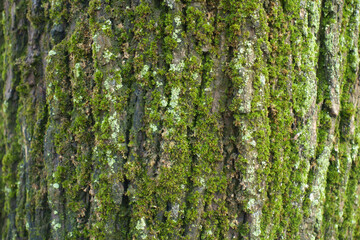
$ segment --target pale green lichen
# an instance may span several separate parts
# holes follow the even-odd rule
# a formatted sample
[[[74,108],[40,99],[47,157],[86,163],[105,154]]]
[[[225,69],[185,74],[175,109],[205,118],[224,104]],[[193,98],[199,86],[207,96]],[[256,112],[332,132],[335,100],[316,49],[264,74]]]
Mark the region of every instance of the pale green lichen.
[[[213,235],[213,233],[211,229],[210,229],[206,231],[206,235],[211,236]]]
[[[140,73],[141,78],[144,78],[147,74],[150,68],[148,65],[144,65]]]
[[[92,47],[95,53],[99,52],[101,48],[101,47],[100,43],[99,45],[97,39],[99,35],[98,34],[97,32],[93,37],[93,40]]]
[[[57,222],[56,221],[54,218],[51,224],[53,229],[56,231],[61,228],[61,224]]]
[[[192,75],[192,77],[195,81],[196,80],[199,78],[199,74],[196,72],[195,71]]]
[[[57,54],[56,51],[52,50],[51,50],[48,52],[47,63],[51,63],[51,57],[56,55]]]
[[[174,19],[175,22],[177,27],[179,27],[181,24],[181,18],[178,16],[177,15]]]
[[[163,86],[163,82],[160,81],[156,81],[156,86],[159,87]]]
[[[109,63],[112,59],[113,61],[114,55],[114,54],[107,49],[106,49],[103,54],[103,56],[107,63]]]
[[[56,51],[52,50],[51,50],[48,52],[48,56],[55,56],[57,54]]]
[[[176,42],[180,43],[181,41],[181,39],[177,36],[180,34],[181,30],[179,29],[175,29],[172,35],[172,37]]]
[[[116,141],[120,133],[120,126],[118,121],[119,117],[117,113],[118,112],[114,112],[109,118],[109,123],[111,127],[112,133],[111,135],[113,140]]]
[[[107,32],[111,31],[111,27],[112,23],[111,20],[107,19],[109,20],[106,20],[104,24],[103,24],[101,28],[103,32],[104,31],[105,33],[109,33]]]
[[[162,95],[162,100],[160,101],[161,107],[165,108],[168,104],[168,103],[165,97],[163,96]]]
[[[177,64],[173,63],[175,64],[170,64],[170,68],[169,70],[173,72],[181,72],[185,66],[185,65],[184,61],[182,61]]]
[[[151,123],[150,126],[149,126],[152,131],[152,132],[156,132],[158,129],[158,128],[155,124]]]
[[[81,64],[80,63],[76,63],[75,66],[74,73],[75,71],[75,77],[78,78],[80,77],[82,70]]]
[[[180,88],[176,87],[174,87],[173,89],[172,87],[171,94],[171,98],[170,103],[169,105],[173,108],[175,108],[178,104],[179,95],[180,91]]]
[[[56,223],[54,226],[54,230],[59,230],[57,229],[61,228],[61,224],[60,223]]]
[[[8,102],[6,99],[4,102],[3,100],[2,109],[3,113],[4,111],[4,114],[6,114],[8,109]]]
[[[318,171],[317,171],[313,181],[311,192],[309,196],[309,198],[311,202],[311,206],[310,210],[315,217],[317,224],[318,224],[322,223],[323,215],[323,208],[322,204],[325,199],[325,195],[326,179],[327,175],[326,175],[329,164],[329,161],[332,148],[332,142],[331,140],[329,145],[325,145],[324,149],[322,153],[317,160],[317,167]],[[329,136],[329,139],[333,139],[333,136]],[[321,226],[316,226],[314,227],[318,228]]]
[[[51,6],[52,8],[57,7],[61,7],[62,3],[62,1],[60,0],[52,0],[51,2]]]
[[[146,224],[145,219],[143,216],[141,219],[137,221],[137,223],[135,227],[137,230],[141,231],[140,237],[142,238],[140,239],[146,239],[147,236],[144,231],[146,227]]]
[[[109,166],[112,171],[113,173],[114,171],[114,170],[113,166],[115,162],[115,160],[112,154],[111,150],[107,150],[106,154],[107,158],[107,161]]]
[[[202,177],[201,176],[199,180],[200,186],[205,187],[206,187],[206,180]]]
[[[83,98],[84,97],[80,95],[78,96],[74,97],[76,96],[73,97],[73,102],[76,104],[78,104],[82,102]]]
[[[265,86],[266,82],[266,79],[264,75],[262,73],[260,76],[260,82],[262,86]]]
[[[166,2],[170,9],[173,9],[174,8],[175,0],[166,0]]]

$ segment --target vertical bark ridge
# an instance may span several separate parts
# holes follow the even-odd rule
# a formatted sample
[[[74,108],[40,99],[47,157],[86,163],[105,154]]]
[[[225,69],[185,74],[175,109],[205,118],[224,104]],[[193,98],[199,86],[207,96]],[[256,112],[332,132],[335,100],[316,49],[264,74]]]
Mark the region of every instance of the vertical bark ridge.
[[[5,153],[2,159],[2,175],[4,183],[4,189],[5,195],[3,212],[7,215],[4,226],[3,224],[2,238],[6,239],[10,239],[18,237],[26,237],[25,222],[20,218],[18,223],[18,216],[24,216],[24,203],[26,199],[24,192],[24,172],[19,169],[24,168],[24,163],[21,146],[21,130],[17,121],[17,115],[19,107],[19,94],[16,90],[21,80],[22,75],[21,66],[21,57],[24,57],[26,51],[27,35],[26,28],[28,24],[26,18],[22,17],[26,12],[26,1],[13,1],[4,3],[3,22],[4,46],[3,61],[4,61],[2,77],[3,77],[3,97],[2,112]],[[16,208],[17,204],[21,205],[21,208]]]
[[[5,42],[4,29],[5,27],[3,19],[0,22],[0,77],[0,92],[3,93],[4,86],[5,80],[4,75],[5,63]],[[0,215],[0,223],[5,223],[6,214],[4,210],[5,198],[5,193],[4,191],[5,187],[5,183],[2,177],[0,177],[0,210],[1,208]],[[6,152],[5,147],[5,139],[6,139],[4,134],[3,127],[1,127],[0,136],[1,141],[0,146],[0,175],[3,176],[3,172],[2,168],[3,164],[2,159]],[[4,4],[0,4],[0,12],[3,13],[4,11]],[[0,94],[0,99],[2,104],[4,98],[3,94]],[[1,118],[0,123],[1,126],[4,126],[4,122],[3,118]],[[5,230],[3,229],[5,224],[2,224],[4,225],[0,228],[3,232]],[[3,116],[2,112],[1,111],[1,116]]]
[[[339,48],[339,41],[341,29],[341,22],[343,10],[343,2],[329,1],[322,2],[322,15],[320,25],[320,52],[317,75],[319,80],[317,97],[319,121],[323,124],[317,128],[317,142],[316,157],[312,162],[311,168],[309,174],[307,194],[308,199],[305,199],[304,208],[305,215],[303,221],[303,229],[306,237],[311,238],[321,235],[321,227],[323,220],[323,214],[324,210],[323,205],[325,198],[326,175],[328,170],[329,162],[332,154],[333,148],[337,149],[336,144],[334,145],[337,117],[339,113],[340,88],[339,81],[342,76],[340,65],[343,57]]]
[[[113,4],[120,9],[124,9],[128,5],[124,3],[112,3],[108,1],[99,1],[95,0],[89,2],[89,24],[92,47],[92,55],[91,66],[93,77],[89,76],[93,83],[92,93],[89,107],[93,115],[94,146],[91,150],[92,162],[89,167],[94,169],[91,178],[91,183],[88,189],[91,199],[91,204],[89,226],[89,234],[92,238],[101,239],[107,238],[116,239],[126,238],[128,231],[128,219],[129,211],[128,201],[125,195],[127,185],[124,170],[125,161],[129,160],[129,139],[128,135],[129,129],[128,122],[132,116],[132,105],[130,96],[133,77],[129,76],[129,57],[133,60],[133,55],[124,57],[127,50],[132,54],[129,49],[124,49],[114,46],[121,46],[127,39],[127,34],[133,34],[129,30],[132,23],[125,18],[130,16],[129,10],[124,12],[114,11]],[[113,17],[118,14],[118,18]]]
[[[355,110],[358,106],[357,99],[353,97],[358,93],[358,83],[357,79],[358,71],[358,44],[357,46],[359,32],[358,28],[359,22],[358,17],[359,3],[355,1],[345,2],[344,9],[344,21],[342,33],[344,37],[342,51],[346,57],[344,57],[344,77],[341,86],[341,107],[339,119],[339,129],[338,151],[334,155],[333,161],[330,162],[327,180],[328,183],[327,188],[326,198],[327,203],[324,210],[324,217],[326,220],[323,225],[325,229],[325,236],[332,238],[340,238],[338,228],[342,225],[345,203],[347,196],[347,191],[351,191],[348,187],[348,182],[352,164],[358,154],[358,148],[355,142]],[[339,208],[338,214],[334,214],[334,208]],[[340,234],[343,238],[348,234]]]
[[[235,215],[230,217],[231,228],[237,229],[241,237],[259,239],[261,234],[261,228],[262,208],[264,203],[265,183],[267,175],[266,168],[268,163],[269,151],[269,124],[267,116],[267,103],[269,91],[267,87],[268,77],[268,73],[263,67],[265,64],[264,57],[267,47],[267,38],[266,34],[268,30],[265,18],[265,12],[262,6],[262,1],[255,2],[251,1],[247,1],[240,3],[236,1],[224,1],[223,3],[229,13],[225,18],[227,22],[227,43],[230,47],[232,58],[228,60],[229,64],[227,72],[231,82],[231,101],[228,108],[233,116],[234,131],[235,135],[232,140],[236,148],[236,153],[229,158],[233,158],[235,172],[229,176],[239,178],[232,192],[228,201],[233,202],[237,202],[239,208]]]
[[[25,226],[28,233],[28,237],[32,239],[41,239],[43,236],[49,238],[50,209],[47,200],[47,185],[45,180],[46,176],[44,169],[44,150],[43,145],[45,132],[48,119],[48,106],[46,102],[46,88],[44,74],[44,67],[45,56],[42,52],[48,50],[40,43],[45,34],[45,19],[44,10],[39,3],[35,2],[27,6],[29,23],[28,32],[27,54],[24,60],[23,74],[21,83],[18,89],[22,108],[19,112],[19,120],[21,124],[24,153],[24,163],[26,183],[24,184],[26,197],[25,207],[26,215],[20,217],[26,222]]]

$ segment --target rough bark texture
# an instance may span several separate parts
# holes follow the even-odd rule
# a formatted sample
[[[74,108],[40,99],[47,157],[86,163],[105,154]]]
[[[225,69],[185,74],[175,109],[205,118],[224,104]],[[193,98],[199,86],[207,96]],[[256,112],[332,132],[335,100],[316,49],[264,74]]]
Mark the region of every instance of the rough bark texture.
[[[359,34],[360,0],[111,0],[0,0],[0,104],[0,174],[0,232],[3,239],[360,239],[359,181],[360,177],[359,53],[358,40]]]

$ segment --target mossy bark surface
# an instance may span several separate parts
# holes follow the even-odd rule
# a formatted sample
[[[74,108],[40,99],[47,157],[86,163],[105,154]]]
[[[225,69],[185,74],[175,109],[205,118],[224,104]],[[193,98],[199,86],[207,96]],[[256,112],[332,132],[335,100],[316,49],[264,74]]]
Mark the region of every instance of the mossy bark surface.
[[[359,181],[360,177],[359,44],[360,0],[87,0],[0,0],[0,225],[1,239],[310,239],[360,239]]]

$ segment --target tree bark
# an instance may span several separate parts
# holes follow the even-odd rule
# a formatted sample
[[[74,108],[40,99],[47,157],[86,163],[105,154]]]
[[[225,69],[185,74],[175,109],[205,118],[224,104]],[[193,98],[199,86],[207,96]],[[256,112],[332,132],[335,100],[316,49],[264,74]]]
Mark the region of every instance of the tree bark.
[[[360,131],[359,114],[359,36],[360,0],[115,0],[0,0],[2,19],[0,23],[0,140],[0,227],[2,239],[360,239],[359,182],[360,177],[359,156]]]

